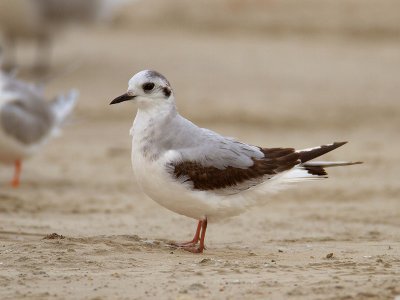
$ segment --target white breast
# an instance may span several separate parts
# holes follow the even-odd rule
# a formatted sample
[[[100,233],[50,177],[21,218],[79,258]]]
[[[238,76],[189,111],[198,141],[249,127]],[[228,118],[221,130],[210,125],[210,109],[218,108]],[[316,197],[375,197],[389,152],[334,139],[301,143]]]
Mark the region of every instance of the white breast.
[[[206,217],[210,220],[218,220],[239,214],[245,210],[251,202],[240,194],[228,196],[214,193],[211,191],[205,191],[193,190],[189,183],[183,183],[176,179],[173,173],[168,167],[169,163],[180,159],[181,155],[178,150],[163,149],[166,146],[156,142],[160,139],[155,133],[162,132],[162,128],[157,127],[161,123],[162,114],[159,110],[154,113],[142,112],[139,109],[130,132],[132,139],[132,165],[135,176],[143,192],[159,204],[168,209],[177,213],[196,219],[201,219]],[[164,113],[168,117],[168,111]]]
[[[25,158],[30,156],[35,153],[40,146],[39,144],[31,145],[24,145],[13,138],[9,136],[0,128],[0,161],[3,163],[14,163],[16,160]]]
[[[170,210],[183,215],[197,219],[201,219],[204,215],[200,214],[205,210],[201,208],[201,202],[193,199],[192,198],[185,187],[176,182],[174,182],[172,177],[167,171],[165,165],[166,161],[166,157],[165,153],[161,155],[155,160],[153,160],[143,154],[142,149],[143,148],[140,142],[141,136],[133,134],[132,143],[132,166],[136,179],[144,193],[159,204]]]

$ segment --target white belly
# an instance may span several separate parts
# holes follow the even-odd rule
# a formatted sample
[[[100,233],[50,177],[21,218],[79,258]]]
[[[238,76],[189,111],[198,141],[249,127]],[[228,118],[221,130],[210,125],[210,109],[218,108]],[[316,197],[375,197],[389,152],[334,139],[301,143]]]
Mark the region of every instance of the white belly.
[[[133,140],[132,149],[132,165],[135,176],[143,192],[152,199],[162,206],[172,211],[185,216],[199,220],[205,217],[212,221],[240,214],[243,210],[243,205],[237,205],[236,197],[227,197],[215,194],[211,192],[191,190],[189,185],[183,184],[177,181],[172,174],[167,171],[166,162],[171,160],[175,154],[171,151],[167,151],[156,160],[152,161],[143,156],[139,147]]]
[[[132,151],[132,165],[135,176],[143,192],[159,204],[168,209],[175,212],[192,218],[199,219],[204,218],[204,205],[190,194],[186,188],[174,182],[172,176],[169,175],[164,166],[163,158],[153,161],[151,161],[146,158],[138,151]]]
[[[5,163],[12,163],[16,160],[25,158],[33,154],[37,150],[38,145],[31,146],[27,146],[20,143],[11,137],[7,135],[0,129],[0,162]]]

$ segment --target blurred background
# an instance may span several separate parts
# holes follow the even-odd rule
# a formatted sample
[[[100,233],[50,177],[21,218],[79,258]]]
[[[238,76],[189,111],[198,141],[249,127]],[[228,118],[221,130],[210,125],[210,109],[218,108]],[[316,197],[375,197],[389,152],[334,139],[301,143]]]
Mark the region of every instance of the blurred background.
[[[77,87],[81,96],[74,116],[61,137],[53,141],[25,165],[21,188],[15,191],[6,187],[12,168],[0,168],[0,227],[4,231],[41,232],[54,231],[68,235],[137,234],[142,236],[172,239],[191,235],[193,221],[164,210],[143,196],[135,184],[130,163],[130,139],[128,133],[136,111],[134,105],[126,104],[109,107],[109,101],[127,90],[127,81],[141,69],[154,69],[165,75],[172,84],[180,113],[200,125],[256,145],[304,148],[335,141],[350,140],[349,144],[327,155],[327,159],[365,161],[364,165],[330,170],[331,179],[303,186],[268,200],[268,209],[249,212],[224,224],[210,227],[208,237],[212,248],[222,252],[226,244],[240,249],[244,244],[261,248],[291,240],[323,241],[327,237],[338,244],[348,241],[359,242],[359,249],[365,248],[365,242],[382,243],[399,240],[399,198],[400,62],[400,2],[395,0],[230,0],[79,1],[83,6],[77,12],[65,7],[60,11],[38,10],[39,0],[0,0],[0,25],[3,65],[10,68],[15,63],[22,79],[32,81],[48,80],[46,91],[49,98],[62,91]],[[336,289],[331,292],[346,293]],[[269,242],[260,245],[260,240]]]
[[[0,28],[5,36],[13,37],[16,51],[12,51],[22,75],[37,63],[48,64],[50,75],[64,72],[73,66],[77,71],[52,81],[49,92],[73,86],[81,90],[82,95],[78,114],[90,117],[120,118],[121,110],[110,113],[106,104],[108,100],[126,89],[128,79],[139,70],[149,68],[158,70],[169,78],[175,88],[181,112],[190,117],[207,121],[225,119],[255,123],[279,122],[290,125],[300,122],[315,126],[316,121],[332,126],[342,126],[347,122],[386,122],[395,118],[400,79],[398,75],[399,64],[400,14],[397,1],[383,0],[377,6],[376,1],[343,0],[337,1],[265,1],[257,0],[195,1],[174,0],[168,1],[111,1],[101,0],[79,1],[41,0],[3,0],[0,5]],[[49,42],[44,63],[37,60],[38,44],[42,38]],[[10,46],[6,39],[2,44],[6,56]],[[127,116],[132,116],[131,111],[123,109]],[[36,12],[38,6],[48,8]],[[41,77],[27,77],[33,80]]]

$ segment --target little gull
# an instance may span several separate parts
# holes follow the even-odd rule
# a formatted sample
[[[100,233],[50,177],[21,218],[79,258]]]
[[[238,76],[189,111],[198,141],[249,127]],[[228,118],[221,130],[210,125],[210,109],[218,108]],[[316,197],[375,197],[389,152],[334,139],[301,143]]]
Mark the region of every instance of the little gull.
[[[50,102],[44,100],[43,90],[41,87],[18,80],[12,75],[0,72],[0,162],[5,163],[15,163],[15,174],[11,185],[18,188],[21,169],[21,160],[33,154],[53,135],[58,132],[65,119],[71,112],[75,104],[78,95],[77,91],[72,90],[66,95],[60,95]]]
[[[197,230],[192,241],[173,244],[194,253],[203,253],[206,229],[208,221],[216,221],[240,214],[250,207],[265,203],[265,195],[286,187],[291,183],[327,177],[326,167],[353,165],[361,162],[340,162],[310,161],[347,143],[339,142],[302,150],[296,150],[292,148],[267,148],[250,145],[225,137],[205,128],[200,128],[180,115],[177,110],[173,91],[167,79],[157,71],[145,70],[134,75],[130,80],[127,92],[113,100],[110,104],[115,104],[130,100],[137,103],[138,111],[130,132],[132,139],[132,165],[137,180],[144,193],[164,207],[177,213],[198,220]]]

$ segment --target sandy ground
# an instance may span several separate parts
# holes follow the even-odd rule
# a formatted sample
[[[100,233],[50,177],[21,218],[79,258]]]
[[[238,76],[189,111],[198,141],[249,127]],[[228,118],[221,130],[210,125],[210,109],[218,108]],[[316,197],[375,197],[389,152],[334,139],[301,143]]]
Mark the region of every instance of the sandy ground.
[[[76,60],[82,66],[76,71],[50,83],[48,95],[74,86],[81,91],[81,99],[75,115],[61,137],[53,141],[40,153],[25,163],[21,188],[13,191],[7,184],[12,175],[12,167],[0,166],[0,299],[199,299],[393,299],[400,294],[400,224],[399,147],[400,41],[390,39],[376,40],[317,36],[275,36],[226,32],[205,33],[180,30],[149,30],[118,28],[93,31],[77,30],[65,34],[56,47],[54,69],[61,70]],[[169,78],[177,94],[180,111],[203,126],[257,145],[307,147],[334,141],[349,140],[349,144],[325,157],[329,159],[365,160],[365,165],[331,170],[329,180],[304,184],[265,201],[265,206],[218,224],[210,224],[207,233],[207,251],[199,256],[169,247],[167,241],[191,239],[197,222],[168,211],[146,198],[135,184],[130,164],[130,138],[127,134],[135,112],[133,105],[108,107],[109,100],[125,91],[130,75],[144,68],[156,68]],[[22,51],[21,57],[28,62],[30,53]],[[54,232],[64,237],[43,238]]]

